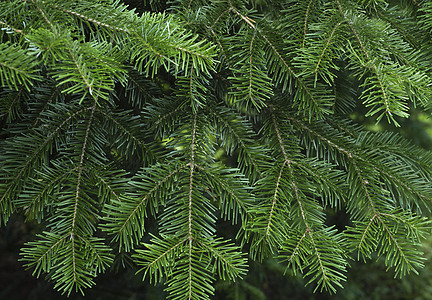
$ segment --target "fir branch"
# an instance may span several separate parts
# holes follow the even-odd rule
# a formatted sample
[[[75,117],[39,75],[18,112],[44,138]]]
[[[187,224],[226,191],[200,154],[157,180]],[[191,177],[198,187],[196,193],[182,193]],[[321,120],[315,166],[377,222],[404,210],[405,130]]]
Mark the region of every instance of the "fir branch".
[[[344,147],[337,141],[333,141],[324,136],[315,130],[310,126],[299,120],[291,117],[287,115],[285,115],[286,118],[299,126],[321,141],[340,153],[341,153],[354,165],[356,161],[357,161],[363,164],[369,164],[370,158],[362,156],[358,151]],[[405,173],[404,177],[397,176],[397,173],[393,173],[390,168],[383,167],[379,164],[375,164],[371,167],[375,170],[384,178],[388,179],[395,184],[394,185],[402,188],[407,190],[414,195],[419,199],[422,199],[424,203],[428,203],[429,195],[423,193],[417,188],[411,187],[409,183],[403,179],[407,176]],[[359,172],[358,167],[354,168]],[[349,131],[348,134],[353,135]],[[346,142],[345,145],[349,145]]]
[[[248,203],[250,200],[246,202],[245,200],[246,196],[240,191],[236,189],[234,182],[236,178],[230,178],[225,182],[223,174],[217,173],[215,169],[208,171],[199,165],[195,165],[196,168],[205,173],[206,176],[215,183],[216,186],[221,188],[218,194],[214,196],[215,198],[220,197],[220,201],[223,201],[232,203],[233,199],[236,207],[232,208],[233,214],[232,220],[233,222],[237,220],[237,214],[240,213],[244,219],[245,217],[244,215],[246,211]],[[228,208],[222,209],[222,214],[228,217]],[[227,193],[229,195],[228,199],[223,199],[224,197],[223,193]],[[244,188],[245,182],[241,181],[244,185],[241,185],[240,188]],[[253,196],[249,194],[247,197],[249,198],[253,198]],[[228,207],[228,203],[222,203],[222,206],[226,205]]]
[[[390,24],[394,28],[403,36],[405,40],[409,41],[410,44],[416,48],[414,49],[419,49],[420,47],[419,42],[412,38],[411,34],[406,31],[405,28],[404,28],[398,24],[396,20],[390,18],[390,16],[386,15],[385,15],[383,11],[377,10],[377,12],[378,16]]]
[[[237,277],[240,277],[246,273],[245,266],[246,268],[246,260],[242,253],[238,252],[238,247],[232,244],[229,244],[221,239],[216,239],[211,242],[213,243],[208,243],[201,241],[197,241],[203,250],[208,252],[211,260],[215,260],[214,269],[218,268],[219,277],[223,280],[227,278],[235,281]]]
[[[138,230],[137,226],[141,232],[139,235],[141,238],[143,229],[136,221],[136,217],[140,218],[138,213],[142,214],[142,211],[146,209],[147,203],[156,192],[161,188],[165,188],[163,185],[182,170],[190,165],[185,164],[177,167],[175,170],[170,171],[170,173],[165,175],[156,182],[152,183],[152,187],[146,193],[137,203],[127,203],[131,201],[126,202],[124,198],[116,204],[120,206],[120,214],[117,218],[114,211],[108,211],[107,215],[114,215],[113,224],[106,225],[107,229],[110,228],[110,232],[114,233],[116,234],[116,238],[120,243],[120,247],[124,246],[128,251],[132,244],[129,240],[129,232]],[[129,209],[122,209],[123,205]],[[114,208],[106,207],[111,210]],[[153,204],[155,207],[157,204]]]
[[[24,32],[22,30],[18,29],[15,28],[5,22],[4,22],[0,20],[0,24],[10,29],[11,29],[15,32],[21,35],[25,36]]]
[[[376,208],[369,193],[369,191],[366,185],[368,185],[370,184],[368,180],[363,177],[359,168],[356,163],[353,159],[351,159],[351,163],[354,168],[357,177],[358,177],[360,184],[360,185],[363,190],[369,205],[372,210],[373,214],[373,216],[378,216],[379,218],[379,213]]]
[[[275,187],[274,193],[270,210],[268,220],[267,226],[265,231],[265,235],[268,236],[269,234],[270,229],[273,216],[274,210],[276,203],[277,199],[277,195],[279,188],[280,183],[282,176],[283,170],[288,161],[284,160],[282,165],[280,168],[280,172],[276,182]]]
[[[76,262],[75,243],[75,236],[72,230],[70,233],[71,244],[72,254],[72,267],[73,279],[72,283],[75,285],[77,285],[78,284],[77,279],[77,269]],[[73,224],[74,226],[75,216],[75,215],[74,214]]]
[[[153,149],[144,141],[142,137],[138,136],[138,132],[132,132],[132,126],[129,124],[124,124],[118,119],[119,115],[109,113],[109,112],[103,109],[95,108],[96,112],[102,115],[106,121],[112,122],[115,126],[117,133],[116,135],[129,140],[133,141],[132,153],[136,152],[140,148],[145,149],[145,161],[151,161],[158,157],[157,156]],[[126,144],[122,142],[118,144]]]
[[[18,105],[19,107],[21,97],[24,92],[26,86],[22,85],[21,85],[17,92],[18,93],[12,93],[12,92],[7,95],[7,97],[11,95],[13,96],[12,100],[8,102],[10,103],[6,103],[5,107],[0,107],[0,112],[3,111],[5,112],[0,114],[0,118],[4,118],[6,116],[7,121],[9,122],[14,119],[14,115],[20,114],[15,111],[15,110]],[[2,101],[2,106],[5,101],[6,102],[3,98]]]
[[[283,79],[276,79],[276,81],[283,81],[283,89],[286,89],[287,81],[293,78],[298,84],[299,90],[295,94],[295,98],[296,102],[300,102],[300,105],[305,105],[301,102],[308,102],[306,106],[309,106],[309,120],[314,117],[321,118],[323,114],[330,112],[326,108],[322,106],[320,102],[314,93],[294,70],[289,63],[283,56],[277,48],[263,32],[263,31],[253,24],[255,21],[247,17],[242,14],[235,8],[231,5],[231,10],[236,14],[244,21],[255,31],[257,31],[269,47],[271,51],[278,63],[280,63],[283,68],[288,71],[288,74],[279,74]],[[324,105],[327,100],[325,96],[321,96],[321,101]],[[306,96],[303,98],[300,94],[304,92]]]
[[[79,199],[81,180],[81,178],[83,170],[83,165],[86,151],[88,151],[87,148],[87,144],[89,136],[90,129],[91,129],[94,116],[94,114],[96,107],[96,102],[95,102],[92,107],[89,108],[90,112],[90,114],[89,118],[87,122],[87,126],[82,146],[81,151],[79,162],[77,167],[78,171],[77,175],[75,195],[75,201],[74,205],[72,222],[71,229],[71,234],[72,242],[74,239],[72,234],[76,231],[75,226],[78,205]]]
[[[272,112],[273,108],[271,107],[269,108],[274,128],[277,138],[279,144],[278,145],[282,152],[284,159],[281,167],[280,168],[279,176],[277,178],[273,195],[267,226],[265,231],[265,235],[268,236],[273,215],[275,206],[277,199],[277,195],[279,188],[280,183],[285,165],[287,165],[292,175],[291,165],[290,167],[291,162],[288,158],[283,141],[282,140],[276,120]],[[298,202],[298,199],[297,187],[294,181],[291,181],[291,184],[294,190],[296,198]],[[301,211],[303,218],[304,216],[303,211]]]
[[[33,275],[39,277],[42,272],[49,272],[54,262],[51,258],[56,251],[55,250],[59,248],[61,243],[65,241],[65,239],[70,235],[69,233],[60,237],[52,233],[46,232],[45,234],[50,241],[48,242],[53,242],[52,245],[45,246],[38,254],[36,260],[32,261],[25,266],[30,267],[34,266]],[[26,249],[24,249],[23,253],[25,258],[28,258],[34,255]],[[27,243],[27,245],[31,245],[33,243]],[[42,237],[40,234],[38,237]]]
[[[328,144],[331,148],[335,149],[340,152],[347,156],[349,159],[354,158],[358,159],[359,157],[353,152],[335,143],[314,130],[303,122],[297,119],[293,118],[289,116],[285,116],[291,121],[297,124],[302,128],[326,144]]]
[[[75,66],[79,73],[79,75],[82,79],[85,84],[86,87],[90,94],[92,95],[92,86],[87,78],[87,74],[84,74],[84,73],[81,66],[78,64],[77,59],[74,54],[71,50],[70,48],[66,49],[68,50],[70,57]]]
[[[188,209],[188,234],[187,238],[189,243],[188,252],[189,250],[188,257],[189,261],[188,262],[188,298],[191,299],[192,295],[192,243],[193,239],[192,230],[192,199],[193,183],[195,163],[195,144],[197,120],[197,114],[195,113],[194,115],[192,129],[192,137],[190,149],[190,161],[189,165],[190,169],[189,184]]]
[[[272,111],[275,109],[273,107],[269,107],[271,108],[269,109],[272,121],[278,142],[278,146],[279,146],[282,152],[284,159],[285,162],[289,164],[291,163],[287,155],[284,144],[282,140],[281,134],[280,134],[276,119]]]
[[[87,146],[89,135],[90,130],[92,126],[93,119],[96,106],[96,100],[93,105],[90,109],[90,115],[87,121],[87,126],[85,131],[85,135],[83,141],[79,161],[77,168],[77,174],[74,204],[72,218],[72,222],[70,231],[70,235],[72,254],[72,265],[73,281],[73,285],[79,286],[79,282],[77,277],[79,272],[77,268],[77,262],[76,251],[79,251],[79,249],[75,249],[75,237],[81,237],[77,233],[76,225],[76,221],[80,196],[80,190],[82,177],[82,173],[84,168],[83,162],[84,163],[85,154],[88,150],[87,151]]]
[[[223,56],[224,57],[226,62],[228,63],[228,67],[231,69],[232,69],[232,65],[231,67],[229,63],[228,57],[225,50],[224,51],[224,47],[221,42],[218,36],[215,32],[212,27],[207,26],[207,28],[215,39],[216,39],[216,42],[220,50],[220,52]]]
[[[29,54],[29,52],[18,45],[6,42],[0,44],[0,82],[1,86],[17,90],[19,86],[24,85],[28,91],[33,81],[38,81],[42,78],[37,73],[38,62],[36,57]]]
[[[323,59],[326,52],[329,48],[330,44],[332,40],[335,36],[335,33],[339,27],[342,23],[343,22],[338,22],[333,28],[329,36],[326,41],[321,53],[316,64],[316,66],[314,70],[314,73],[317,73],[320,66],[321,62]]]
[[[115,201],[119,202],[121,201],[120,197],[116,192],[111,184],[101,176],[97,174],[94,174],[95,177],[99,179],[99,181],[107,187],[109,191],[109,193],[113,195],[115,199]]]
[[[383,81],[384,76],[382,70],[383,66],[376,62],[376,60],[371,58],[370,54],[362,40],[360,35],[354,27],[353,22],[349,18],[343,9],[339,0],[336,0],[340,13],[346,21],[355,38],[359,45],[361,50],[367,61],[365,65],[362,61],[361,63],[363,68],[369,69],[372,73],[376,81],[367,83],[372,85],[372,87],[368,87],[363,93],[369,92],[369,94],[363,102],[372,107],[368,114],[372,115],[382,109],[376,107],[378,102],[382,102],[384,106],[384,113],[379,116],[378,119],[379,121],[385,114],[388,121],[392,121],[397,127],[398,125],[392,114],[406,116],[403,106],[395,100],[391,100],[391,94],[387,90]],[[378,99],[372,95],[371,88],[372,90],[375,83],[378,85],[378,89],[382,97]],[[395,106],[394,110],[390,107]],[[356,57],[361,61],[360,57]]]
[[[254,179],[253,173],[256,173],[258,178],[263,178],[263,173],[262,168],[265,168],[265,166],[259,165],[268,158],[266,156],[261,157],[254,153],[254,147],[250,143],[249,139],[245,138],[235,125],[239,123],[243,123],[245,121],[241,119],[236,119],[231,122],[225,118],[227,111],[220,111],[222,112],[213,111],[212,113],[214,117],[217,121],[221,123],[220,129],[227,130],[235,137],[236,143],[232,146],[228,137],[222,134],[221,139],[226,151],[228,155],[231,155],[235,148],[240,146],[240,149],[242,149],[242,155],[239,155],[239,159],[249,162],[254,168],[250,171],[246,169],[246,163],[241,164],[245,167],[239,166],[245,174],[253,176],[251,179]],[[247,124],[243,124],[242,129],[246,128]],[[244,159],[245,155],[248,158]],[[248,131],[251,133],[253,131]]]
[[[92,23],[97,26],[101,26],[111,30],[116,31],[127,33],[129,33],[127,29],[107,24],[103,22],[84,15],[83,13],[74,11],[67,9],[61,7],[56,5],[53,5],[52,7],[74,16],[83,20],[87,22]]]
[[[24,213],[28,219],[36,219],[48,228],[22,249],[23,260],[38,276],[44,272],[56,289],[68,294],[93,286],[95,277],[112,265],[114,252],[129,256],[152,283],[163,283],[168,299],[210,299],[218,285],[216,279],[235,281],[247,273],[246,249],[252,259],[276,258],[295,274],[299,273],[319,291],[335,292],[346,278],[347,259],[353,252],[363,259],[375,254],[400,276],[424,266],[419,244],[430,234],[432,223],[420,215],[431,208],[432,155],[389,132],[373,133],[349,120],[354,116],[360,124],[365,116],[380,122],[383,116],[396,125],[400,117],[407,117],[412,103],[421,116],[429,110],[432,95],[430,69],[432,54],[427,41],[431,31],[430,5],[416,3],[384,6],[384,1],[249,1],[153,1],[142,4],[139,14],[118,1],[58,1],[17,0],[0,2],[0,81],[2,132],[0,142],[0,209],[5,221],[13,213]],[[341,231],[338,220],[331,224],[333,214],[343,213],[352,225]],[[370,110],[366,113],[355,107],[360,101]],[[220,236],[236,236],[235,242]],[[238,284],[239,291],[248,285]],[[25,19],[25,28],[18,22]]]
[[[70,176],[78,171],[78,167],[62,169],[64,166],[60,163],[52,162],[56,170],[54,171],[49,168],[44,168],[40,173],[41,178],[36,182],[35,187],[25,187],[25,193],[22,193],[20,199],[16,201],[17,207],[23,207],[27,218],[30,219],[35,219],[37,218],[40,223],[44,208],[49,206],[48,202],[46,198],[62,183]]]
[[[145,274],[144,272],[144,276],[145,276],[149,269],[154,268],[156,269],[155,265],[160,264],[160,262],[162,259],[166,259],[167,254],[168,255],[182,244],[186,242],[188,240],[186,239],[182,240],[181,240],[177,243],[169,248],[164,252],[154,259],[147,264]],[[151,246],[148,246],[148,248],[151,248]]]
[[[45,150],[46,152],[46,147],[49,147],[52,141],[63,127],[69,123],[70,121],[81,113],[87,110],[92,109],[88,107],[86,108],[81,108],[68,116],[64,121],[51,131],[47,137],[44,137],[43,141],[37,147],[30,156],[25,159],[25,164],[17,169],[16,175],[13,178],[5,191],[0,199],[0,203],[2,203],[12,190],[16,188],[21,179],[25,172],[27,172],[34,160],[38,159]]]
[[[42,114],[49,109],[50,105],[52,105],[55,101],[56,98],[60,95],[61,89],[60,87],[54,87],[51,91],[49,98],[46,100],[43,106],[40,110],[39,115],[39,117],[35,118],[34,122],[32,125],[32,127],[36,128],[41,120],[40,115]]]
[[[312,1],[314,0],[309,0],[305,14],[303,30],[302,46],[304,49],[305,45],[306,35],[307,33],[308,19],[311,7]]]
[[[132,76],[132,72],[128,72],[127,74],[127,78],[130,83],[132,83],[135,88],[131,88],[131,91],[135,91],[137,88],[140,94],[145,95],[145,98],[150,99],[154,98],[153,97],[153,95],[150,90],[146,88],[138,81],[139,77],[137,79],[136,76]],[[140,74],[136,74],[134,75],[138,75]],[[135,97],[130,97],[133,98]]]
[[[299,251],[303,241],[308,233],[309,233],[307,229],[305,229],[303,233],[299,239],[298,239],[296,244],[291,254],[288,258],[288,259],[289,262],[293,262],[295,258],[295,257],[299,255],[298,251]],[[300,271],[302,271],[302,266],[301,264],[299,265]],[[295,269],[294,270],[295,272]]]
[[[39,6],[34,0],[30,0],[39,12],[46,23],[50,26],[51,30],[54,30],[54,26],[53,24],[48,18],[46,14]],[[28,0],[24,0],[22,1],[29,2]]]
[[[418,198],[422,200],[425,205],[428,205],[430,202],[430,196],[426,194],[423,193],[414,187],[410,186],[410,184],[405,181],[401,178],[398,178],[387,171],[386,169],[376,166],[374,167],[380,174],[385,175],[382,177],[388,178],[393,182],[395,186],[397,186],[402,187],[402,188],[407,190]]]

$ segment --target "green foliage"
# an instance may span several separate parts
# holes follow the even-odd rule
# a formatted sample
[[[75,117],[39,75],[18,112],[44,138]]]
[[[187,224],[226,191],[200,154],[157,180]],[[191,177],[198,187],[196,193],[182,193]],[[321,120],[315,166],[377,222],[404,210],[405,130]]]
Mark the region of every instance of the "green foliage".
[[[22,259],[37,277],[45,273],[56,289],[68,294],[93,286],[95,277],[113,265],[133,263],[151,283],[164,283],[170,299],[208,299],[214,292],[214,282],[235,281],[237,287],[263,298],[260,290],[239,280],[248,273],[248,260],[277,259],[289,274],[301,274],[316,290],[334,292],[344,284],[350,259],[379,258],[400,277],[423,267],[421,244],[432,228],[425,214],[431,207],[432,154],[413,145],[394,132],[373,133],[349,119],[352,114],[367,110],[363,116],[398,127],[414,107],[427,113],[431,106],[431,5],[425,1],[364,1],[344,0],[322,1],[152,1],[136,4],[140,12],[117,1],[4,0],[0,2],[0,115],[2,127],[0,146],[0,216],[5,224],[14,212],[41,223],[42,231],[22,249]],[[337,227],[330,221],[329,212],[347,212],[350,221]],[[221,224],[232,227],[227,233],[220,229]]]

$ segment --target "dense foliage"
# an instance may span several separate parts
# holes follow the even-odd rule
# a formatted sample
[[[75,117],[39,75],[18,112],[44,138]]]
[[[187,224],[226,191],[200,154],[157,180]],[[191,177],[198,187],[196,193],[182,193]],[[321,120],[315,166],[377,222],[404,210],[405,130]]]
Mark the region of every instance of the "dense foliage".
[[[44,272],[57,289],[67,294],[93,286],[95,276],[112,266],[135,264],[152,283],[163,282],[170,299],[207,299],[214,293],[215,278],[231,281],[241,279],[248,271],[248,261],[276,257],[288,272],[302,275],[319,290],[337,291],[345,279],[349,260],[383,256],[385,265],[400,277],[423,266],[420,244],[432,227],[423,214],[431,208],[432,155],[389,131],[373,133],[351,120],[363,116],[398,127],[414,108],[429,113],[432,93],[431,64],[432,4],[428,1],[341,0],[231,1],[153,1],[139,5],[130,0],[134,11],[118,0],[1,0],[0,5],[0,113],[2,125],[0,149],[0,211],[4,224],[14,212],[41,223],[43,231],[22,249],[22,259],[37,277]],[[349,216],[344,225],[333,223],[335,213]]]

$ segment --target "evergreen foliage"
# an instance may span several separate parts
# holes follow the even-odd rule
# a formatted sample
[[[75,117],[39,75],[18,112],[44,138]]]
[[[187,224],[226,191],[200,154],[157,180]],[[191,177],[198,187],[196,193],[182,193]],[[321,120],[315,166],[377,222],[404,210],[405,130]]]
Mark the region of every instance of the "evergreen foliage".
[[[214,280],[240,280],[248,271],[248,261],[276,257],[289,272],[300,273],[319,290],[335,292],[344,282],[350,258],[365,259],[377,255],[400,277],[424,266],[420,244],[432,228],[425,214],[431,207],[432,155],[391,132],[372,133],[349,118],[365,106],[367,116],[397,127],[414,106],[428,112],[431,107],[432,5],[429,1],[286,0],[150,1],[134,10],[117,0],[1,0],[0,5],[0,106],[2,127],[0,147],[0,211],[3,224],[13,212],[42,223],[44,230],[22,249],[22,259],[37,277],[44,272],[57,289],[67,294],[93,286],[96,275],[131,258],[140,268],[140,275],[154,283],[163,282],[170,299],[208,299],[214,292]],[[345,228],[337,228],[330,222],[329,213],[347,211],[350,221]],[[220,223],[232,225],[231,239],[217,227]]]

